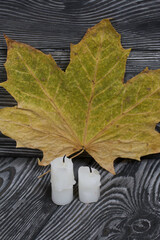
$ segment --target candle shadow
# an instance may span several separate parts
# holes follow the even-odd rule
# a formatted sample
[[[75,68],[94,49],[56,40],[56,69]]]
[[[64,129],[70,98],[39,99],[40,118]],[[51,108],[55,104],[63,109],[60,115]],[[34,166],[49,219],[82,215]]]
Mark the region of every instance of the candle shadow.
[[[84,166],[90,166],[94,164],[95,162],[95,161],[85,150],[83,153],[78,156],[74,158],[73,158],[72,162],[73,160],[74,172],[76,183],[78,180],[78,171],[79,167]]]

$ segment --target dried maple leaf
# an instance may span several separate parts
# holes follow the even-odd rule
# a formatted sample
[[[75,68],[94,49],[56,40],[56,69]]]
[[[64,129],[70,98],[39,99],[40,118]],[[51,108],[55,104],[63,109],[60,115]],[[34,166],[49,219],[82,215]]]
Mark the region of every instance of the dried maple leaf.
[[[27,45],[12,40],[6,37],[8,48],[7,60],[5,64],[8,79],[0,85],[5,87],[18,102],[18,106],[6,108],[0,110],[0,129],[3,133],[17,141],[17,147],[22,147],[37,148],[43,151],[44,156],[41,165],[47,165],[55,158],[65,154],[69,155],[82,149],[84,149],[103,167],[114,174],[113,163],[114,159],[118,157],[125,157],[139,159],[141,155],[155,153],[160,150],[159,135],[155,130],[155,125],[160,119],[160,70],[150,70],[146,69],[125,84],[124,79],[126,61],[130,51],[122,48],[120,41],[120,36],[112,26],[109,20],[102,20],[98,25],[91,27],[78,45],[71,45],[71,51],[70,62],[65,72],[60,69],[50,55],[46,55],[39,51]]]

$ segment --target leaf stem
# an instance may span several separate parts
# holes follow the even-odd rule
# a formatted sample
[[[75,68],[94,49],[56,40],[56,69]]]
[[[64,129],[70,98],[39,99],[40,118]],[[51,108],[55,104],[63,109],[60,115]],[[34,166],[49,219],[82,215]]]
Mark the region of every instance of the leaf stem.
[[[80,152],[73,156],[74,157],[69,157],[72,159],[78,156],[82,153],[84,152],[85,148],[83,147]]]
[[[38,180],[39,179],[50,172],[52,171],[50,170],[46,171],[48,172],[43,173],[43,174],[38,176]]]
[[[85,148],[83,147],[80,152],[76,154],[72,157],[69,158],[72,159],[78,156],[82,153],[84,152]],[[38,176],[38,179],[42,178],[44,176],[50,172],[52,171],[50,170],[48,170],[48,171]],[[63,160],[64,158],[64,157],[67,155],[64,155]]]

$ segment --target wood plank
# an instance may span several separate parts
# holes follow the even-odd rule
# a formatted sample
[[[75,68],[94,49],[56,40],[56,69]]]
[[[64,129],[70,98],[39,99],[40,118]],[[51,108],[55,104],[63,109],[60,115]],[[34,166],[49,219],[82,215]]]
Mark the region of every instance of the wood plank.
[[[140,72],[144,70],[145,67],[149,67],[149,69],[156,69],[160,68],[160,51],[148,51],[132,50],[129,57],[127,61],[126,69],[126,73],[125,80],[127,80]],[[70,50],[68,49],[45,49],[41,48],[43,49],[38,49],[40,50],[46,54],[51,54],[57,63],[59,67],[60,67],[64,70],[65,70],[69,63],[70,55]],[[6,73],[4,66],[5,60],[6,62],[6,56],[7,52],[4,48],[4,50],[0,50],[0,82],[4,82],[7,78]],[[1,87],[0,90],[0,98],[1,96],[5,97],[6,96],[6,92]]]
[[[87,204],[81,203],[78,198],[78,190],[76,185],[74,191],[74,199],[71,204],[63,206],[57,206],[51,200],[51,195],[50,176],[49,174],[38,180],[37,176],[48,170],[50,167],[38,167],[34,158],[0,158],[0,180],[1,186],[0,190],[1,206],[0,212],[1,216],[1,239],[14,240],[28,239],[33,240],[69,240],[73,239],[77,240],[122,239],[144,239],[160,239],[160,227],[159,195],[160,177],[159,173],[160,167],[160,156],[147,158],[141,162],[125,160],[119,160],[115,162],[115,168],[118,175],[113,176],[99,166],[93,161],[84,163],[84,159],[78,158],[74,160],[75,173],[80,165],[90,165],[97,168],[101,174],[101,197],[97,203]]]
[[[122,34],[122,41],[125,47],[131,47],[134,49],[141,49],[145,50],[149,49],[156,50],[160,50],[160,13],[160,7],[159,0],[150,1],[142,0],[134,0],[126,1],[128,0],[117,1],[113,0],[109,1],[98,0],[100,1],[92,0],[75,0],[67,1],[69,0],[57,1],[55,0],[46,2],[45,0],[39,1],[27,0],[29,1],[8,0],[4,1],[0,0],[0,48],[4,48],[6,45],[3,36],[3,32],[13,39],[28,43],[37,48],[69,48],[70,43],[77,43],[82,37],[88,28],[94,25],[104,18],[112,18],[112,22],[118,32]]]
[[[127,61],[125,78],[125,82],[131,78],[142,71],[147,67],[149,67],[149,69],[156,69],[160,68],[160,51],[142,51],[132,50],[129,57]],[[69,49],[64,50],[56,49],[39,49],[43,52],[47,54],[51,54],[57,63],[59,67],[61,67],[64,71],[69,63],[70,53]],[[12,98],[11,97],[4,88],[0,87],[0,108],[3,107],[12,106],[16,105],[16,101]],[[2,50],[1,52],[0,63],[0,82],[4,82],[7,78],[6,73],[4,66],[4,64],[6,60],[6,50]]]

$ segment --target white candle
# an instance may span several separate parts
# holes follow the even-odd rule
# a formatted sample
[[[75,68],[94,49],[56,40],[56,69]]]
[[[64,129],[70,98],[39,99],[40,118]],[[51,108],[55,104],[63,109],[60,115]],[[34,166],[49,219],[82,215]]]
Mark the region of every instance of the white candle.
[[[58,205],[64,205],[70,203],[73,199],[73,185],[76,183],[74,179],[73,166],[72,160],[64,156],[64,157],[57,158],[52,161],[51,164],[51,176],[52,196],[52,201]]]
[[[101,186],[100,179],[100,175],[98,171],[96,169],[87,167],[86,166],[84,167],[80,167],[78,171],[78,177],[79,195],[80,201],[86,203],[97,202],[99,198],[100,194],[100,184]]]

